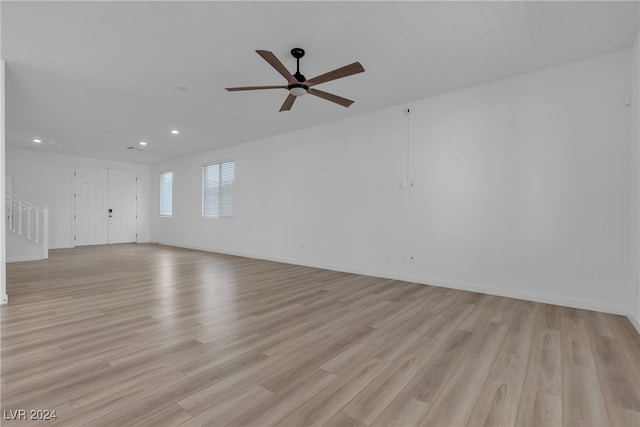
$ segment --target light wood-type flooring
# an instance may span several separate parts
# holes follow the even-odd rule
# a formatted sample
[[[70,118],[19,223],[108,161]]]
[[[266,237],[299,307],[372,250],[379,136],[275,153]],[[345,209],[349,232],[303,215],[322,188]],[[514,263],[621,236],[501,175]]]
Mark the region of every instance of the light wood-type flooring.
[[[625,317],[474,293],[285,264],[162,246],[129,244],[50,251],[50,260],[7,265],[9,305],[0,308],[2,327],[1,357],[3,418],[19,410],[56,410],[56,421],[3,421],[3,425],[136,426],[376,426],[610,426],[640,426],[640,336]]]

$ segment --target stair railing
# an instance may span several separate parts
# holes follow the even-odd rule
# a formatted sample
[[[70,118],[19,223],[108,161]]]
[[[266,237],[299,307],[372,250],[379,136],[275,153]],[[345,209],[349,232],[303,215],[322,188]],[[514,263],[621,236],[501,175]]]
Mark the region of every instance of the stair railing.
[[[48,208],[36,206],[8,191],[5,192],[6,206],[6,223],[7,229],[41,246],[42,250],[42,259],[48,259]]]

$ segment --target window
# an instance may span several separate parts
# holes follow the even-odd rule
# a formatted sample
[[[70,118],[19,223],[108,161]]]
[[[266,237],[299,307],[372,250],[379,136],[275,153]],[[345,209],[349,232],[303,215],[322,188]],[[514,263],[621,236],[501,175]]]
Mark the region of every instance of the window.
[[[165,217],[172,217],[172,199],[173,177],[173,172],[165,172],[160,174],[160,216]]]
[[[233,160],[228,162],[207,165],[203,167],[203,175],[202,182],[203,188],[202,193],[203,197],[202,202],[202,213],[203,217],[219,218],[233,218],[233,191],[235,175],[235,165]]]

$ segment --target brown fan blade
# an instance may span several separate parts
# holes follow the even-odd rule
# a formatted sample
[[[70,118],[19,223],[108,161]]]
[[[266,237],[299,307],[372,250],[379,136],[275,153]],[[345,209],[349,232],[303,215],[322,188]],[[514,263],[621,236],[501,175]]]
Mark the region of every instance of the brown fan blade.
[[[285,111],[289,111],[292,107],[293,104],[296,99],[296,96],[289,94],[288,96],[282,105],[280,111],[279,109],[280,112]]]
[[[284,85],[275,85],[273,86],[256,86],[240,87],[224,88],[228,91],[242,91],[252,90],[273,89],[285,89],[288,87]]]
[[[310,88],[308,91],[308,93],[319,97],[346,107],[348,107],[355,102],[354,101],[344,98],[322,91],[316,89]]]
[[[345,77],[365,71],[361,64],[359,62],[355,62],[351,64],[334,70],[305,81],[304,84],[310,87],[322,83]]]
[[[298,83],[296,79],[278,59],[272,52],[263,50],[256,50],[256,52],[272,66],[279,73],[287,80],[289,84]]]

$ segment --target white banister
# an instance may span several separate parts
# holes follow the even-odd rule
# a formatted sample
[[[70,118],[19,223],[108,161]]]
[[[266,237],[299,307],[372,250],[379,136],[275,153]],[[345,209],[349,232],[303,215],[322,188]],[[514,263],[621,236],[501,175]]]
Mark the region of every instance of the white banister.
[[[18,234],[23,235],[22,230],[23,230],[22,226],[23,220],[22,222],[23,214],[23,209],[22,202],[20,199],[18,202],[18,231],[17,229]]]
[[[32,221],[33,209],[30,205],[27,209],[27,238],[32,239],[37,241],[37,237],[35,240],[32,234],[31,225]]]
[[[48,234],[49,222],[48,207],[44,206],[42,209],[43,216],[42,227],[41,226],[42,232],[42,259],[48,259]]]
[[[36,206],[22,199],[10,192],[5,192],[6,208],[6,228],[22,237],[35,243],[41,246],[42,252],[42,259],[48,259],[48,208]]]

